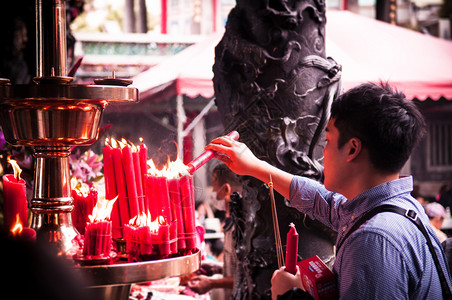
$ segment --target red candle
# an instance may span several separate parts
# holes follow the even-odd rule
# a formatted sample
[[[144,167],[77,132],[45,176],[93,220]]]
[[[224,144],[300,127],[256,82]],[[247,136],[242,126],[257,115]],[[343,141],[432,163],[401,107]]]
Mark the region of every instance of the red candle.
[[[296,267],[297,263],[298,243],[299,236],[293,223],[291,223],[289,232],[287,234],[286,255],[286,259],[285,270],[290,273],[294,275],[295,275],[297,270]]]
[[[74,207],[72,213],[71,213],[73,224],[76,229],[79,233],[83,235],[85,230],[86,222],[88,222],[88,217],[91,213],[98,199],[98,192],[93,187],[89,188],[87,186],[83,186],[79,189],[75,189],[71,191],[71,195],[73,199],[73,203]]]
[[[171,222],[169,230],[170,230],[170,250],[172,254],[174,254],[178,252],[177,233],[177,223],[175,220]]]
[[[3,179],[3,186],[4,208],[4,225],[7,230],[11,229],[14,224],[16,219],[16,215],[19,214],[20,220],[24,227],[28,227],[28,205],[26,195],[26,186],[25,181],[18,176],[7,174],[2,177]]]
[[[152,221],[162,215],[169,223],[172,219],[171,206],[170,202],[170,198],[168,188],[168,179],[162,176],[146,175],[146,196],[148,200],[149,212],[150,210]]]
[[[129,145],[125,145],[122,149],[123,169],[124,169],[125,181],[127,186],[127,190],[129,210],[130,216],[138,215],[139,211],[138,197],[136,183],[135,171],[134,164],[131,147]]]
[[[152,246],[152,239],[151,230],[148,226],[144,226],[140,228],[140,238],[139,236],[140,242],[140,254],[143,255],[150,255],[153,253]]]
[[[114,164],[113,160],[112,153],[113,150],[111,146],[107,145],[103,148],[103,153],[104,175],[105,185],[106,199],[112,200],[117,195],[117,191],[115,179],[115,175]]]
[[[85,238],[83,252],[84,256],[89,258],[92,256],[93,258],[100,257],[105,257],[109,256],[111,247],[111,221],[103,220],[105,221],[99,221],[92,223],[87,223],[85,230]]]
[[[186,238],[186,249],[190,250],[196,247],[196,237],[195,218],[194,197],[194,193],[193,176],[189,175],[185,175],[180,178],[180,189],[181,197],[182,211],[184,222],[184,230]]]
[[[145,195],[146,192],[145,187],[145,176],[147,173],[148,168],[147,166],[148,154],[148,150],[146,145],[142,142],[139,149],[139,156],[141,175],[141,180],[143,188],[143,194]],[[142,141],[141,137],[140,140]]]
[[[175,220],[177,228],[177,236],[178,238],[177,243],[177,247],[179,250],[186,249],[185,236],[184,224],[183,217],[181,200],[179,179],[175,178],[168,181],[169,189],[169,193],[171,201],[172,213],[173,217]]]
[[[103,150],[104,175],[105,183],[105,196],[107,200],[111,200],[118,195],[116,184],[114,164],[113,155],[113,148],[109,145],[106,144]],[[122,236],[121,229],[122,225],[120,217],[120,213],[119,202],[113,208],[111,217],[112,223],[112,232],[113,238],[119,238]]]
[[[17,214],[15,220],[15,222],[11,229],[10,234],[11,235],[13,239],[17,239],[25,241],[34,242],[36,239],[36,232],[35,230],[31,228],[23,227],[22,223],[21,223],[19,214]]]
[[[92,211],[92,215],[89,215],[89,220],[86,224],[83,249],[83,256],[88,259],[102,257],[109,258],[111,246],[112,233],[111,229],[112,229],[110,218],[113,206],[116,201],[116,197],[114,200],[98,200]]]
[[[200,155],[189,163],[188,162],[187,168],[188,166],[188,172],[191,174],[202,166],[215,156],[215,152],[211,150],[206,150]],[[239,133],[237,131],[233,131],[226,135],[236,141],[239,137]]]
[[[139,153],[136,147],[132,147],[132,153],[134,166],[135,180],[137,192],[139,209],[139,213],[145,212],[144,201],[144,197],[142,181],[142,176],[140,160]]]
[[[129,209],[127,199],[127,193],[124,176],[123,165],[122,160],[121,149],[115,147],[112,149],[112,153],[115,171],[115,179],[116,185],[118,192],[118,203],[120,215],[120,226],[122,227],[127,224],[130,218]]]
[[[160,224],[158,231],[157,239],[157,243],[159,247],[159,254],[164,257],[168,256],[171,252],[170,243],[170,226],[165,222]]]

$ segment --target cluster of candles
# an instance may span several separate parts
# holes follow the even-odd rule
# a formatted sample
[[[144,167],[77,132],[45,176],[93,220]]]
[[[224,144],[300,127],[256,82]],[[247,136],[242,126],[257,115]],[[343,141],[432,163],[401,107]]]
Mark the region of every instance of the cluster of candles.
[[[74,225],[79,232],[84,235],[83,254],[84,259],[97,259],[110,256],[111,243],[104,239],[114,239],[119,242],[125,242],[129,261],[137,261],[168,257],[172,255],[186,255],[196,248],[196,238],[193,176],[187,171],[189,167],[183,164],[181,160],[170,161],[161,169],[157,168],[152,159],[148,160],[147,146],[143,143],[138,147],[124,140],[108,139],[103,150],[105,189],[107,201],[116,197],[118,199],[109,206],[108,213],[103,213],[104,219],[94,218],[95,210],[107,208],[97,198],[97,192],[92,188],[73,190],[74,208],[72,215]],[[92,215],[87,218],[92,209]]]
[[[143,143],[138,147],[124,140],[111,139],[106,141],[103,151],[106,200],[98,199],[98,193],[95,189],[84,186],[72,190],[71,195],[74,200],[74,208],[72,212],[73,223],[76,230],[84,236],[82,251],[75,256],[88,260],[109,259],[112,247],[112,239],[125,240],[130,261],[136,261],[167,257],[174,254],[186,255],[196,248],[196,238],[193,177],[191,174],[215,155],[209,149],[186,166],[178,159],[169,162],[161,169],[157,169],[151,158],[148,162],[147,146]],[[3,175],[5,227],[11,229],[11,235],[24,237],[34,240],[37,232],[28,227],[28,205],[26,195],[25,181],[20,178],[20,169],[15,161],[10,160],[15,173]],[[238,133],[234,131],[228,135],[234,140],[238,140]]]
[[[145,178],[147,171],[148,150],[144,142],[138,147],[130,143],[123,139],[120,141],[112,138],[106,140],[103,150],[105,189],[106,199],[112,199],[118,195],[117,205],[113,209],[112,214],[113,238],[122,238],[124,235],[124,224],[128,224],[129,220],[135,216],[147,211],[149,207],[146,202],[144,188]]]
[[[88,216],[89,220],[86,224],[84,231],[83,258],[86,259],[104,259],[108,260],[111,258],[110,254],[112,246],[112,223],[110,220],[111,212],[116,199],[110,200],[106,200],[98,199],[96,204],[93,209],[92,214]]]

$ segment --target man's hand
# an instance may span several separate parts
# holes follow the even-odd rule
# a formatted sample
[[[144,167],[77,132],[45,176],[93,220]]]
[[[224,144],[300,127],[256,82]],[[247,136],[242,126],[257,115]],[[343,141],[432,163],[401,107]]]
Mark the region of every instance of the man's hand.
[[[289,290],[295,287],[303,289],[300,273],[298,266],[297,267],[297,274],[293,275],[285,270],[285,267],[282,267],[274,272],[271,281],[271,288],[272,300],[276,300],[278,295],[281,295],[285,293]]]
[[[245,144],[234,140],[227,136],[223,136],[215,139],[208,145],[204,149],[209,149],[217,152],[215,158],[220,160],[224,162],[231,170],[237,174],[242,175],[253,175],[253,171],[258,165],[264,163],[257,158]]]
[[[198,294],[204,294],[210,291],[213,287],[213,286],[211,278],[203,275],[197,275],[199,276],[194,276],[188,283],[188,287],[192,290]]]
[[[284,197],[289,200],[290,192],[290,187],[293,175],[281,170],[258,158],[257,158],[245,144],[234,140],[227,136],[223,136],[213,140],[205,149],[209,149],[217,152],[215,158],[223,161],[234,173],[241,175],[247,175],[252,176],[264,182],[268,183],[271,175],[275,190],[279,192]]]

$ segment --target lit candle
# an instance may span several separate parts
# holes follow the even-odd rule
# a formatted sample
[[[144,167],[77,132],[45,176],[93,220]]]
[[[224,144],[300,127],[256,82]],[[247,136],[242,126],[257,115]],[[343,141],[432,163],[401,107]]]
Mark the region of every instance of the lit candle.
[[[142,180],[142,176],[140,159],[139,154],[137,147],[133,146],[132,149],[132,153],[134,166],[135,180],[137,192],[139,209],[139,213],[145,212],[144,201],[144,196]]]
[[[195,217],[194,194],[193,176],[189,175],[185,175],[180,178],[180,191],[181,197],[182,211],[184,223],[184,229],[186,240],[186,249],[190,250],[196,247],[196,238]]]
[[[125,236],[129,263],[130,262],[164,258],[176,252],[177,254],[176,239],[171,239],[172,236],[176,236],[175,227],[168,224],[164,217],[161,216],[151,221],[151,215],[148,213],[143,213],[131,219],[125,227]]]
[[[299,235],[296,230],[294,223],[290,223],[290,228],[287,234],[286,255],[286,259],[285,270],[290,273],[294,275],[296,274],[297,268],[296,270],[297,261],[298,245]]]
[[[16,218],[15,222],[11,228],[10,232],[10,236],[15,239],[18,239],[26,241],[35,241],[36,239],[36,232],[34,229],[25,227],[22,225],[19,214],[16,214]]]
[[[106,138],[105,146],[103,149],[104,176],[105,184],[105,195],[106,199],[110,200],[118,195],[116,184],[114,164],[113,155],[113,151],[112,147],[108,144],[108,140]],[[122,237],[121,229],[122,225],[120,217],[120,209],[118,204],[113,207],[111,221],[112,219],[112,234],[114,239]]]
[[[88,215],[92,212],[93,208],[96,204],[98,196],[97,190],[93,187],[89,188],[87,185],[83,185],[79,188],[72,189],[71,194],[73,201],[74,208],[71,214],[73,223],[74,226],[79,233],[83,235],[85,231],[86,222],[88,221]]]
[[[139,212],[138,196],[137,191],[135,172],[132,150],[130,146],[126,144],[124,139],[121,144],[123,145],[122,150],[122,155],[125,183],[126,183],[128,199],[129,210],[130,216],[136,216]]]
[[[155,219],[162,215],[167,221],[167,222],[171,222],[172,218],[170,199],[168,187],[168,179],[162,176],[146,175],[146,196],[148,200],[148,204],[150,211],[152,219]]]
[[[7,174],[3,175],[3,186],[4,208],[4,225],[6,229],[11,228],[15,223],[16,219],[16,215],[19,213],[20,221],[24,227],[28,227],[28,205],[26,195],[26,184],[24,180],[20,178],[21,169],[20,168],[15,160],[11,160],[8,156],[8,162],[13,166],[14,174]]]
[[[112,153],[114,165],[116,186],[118,194],[118,200],[120,223],[121,228],[125,224],[127,224],[130,218],[128,203],[127,198],[127,193],[124,175],[123,165],[121,151],[118,144],[115,139],[112,139]]]
[[[169,193],[171,201],[172,213],[174,220],[175,218],[177,229],[177,244],[178,250],[186,249],[185,236],[184,224],[183,217],[182,206],[181,202],[179,178],[175,178],[168,181]]]
[[[141,137],[140,139],[141,143],[138,152],[139,152],[139,156],[141,175],[141,180],[143,188],[143,195],[145,192],[145,176],[147,173],[148,168],[147,164],[148,158],[148,151],[147,146],[143,143],[143,139]]]
[[[112,236],[110,216],[112,211],[113,205],[116,201],[116,198],[112,200],[103,200],[99,199],[93,209],[92,214],[88,216],[90,221],[86,223],[85,234],[85,239],[83,249],[83,255],[86,259],[109,258],[110,253]]]

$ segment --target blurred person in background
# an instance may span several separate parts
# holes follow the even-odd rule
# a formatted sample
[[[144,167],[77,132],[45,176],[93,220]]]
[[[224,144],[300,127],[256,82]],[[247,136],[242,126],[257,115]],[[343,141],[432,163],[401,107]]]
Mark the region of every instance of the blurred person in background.
[[[223,224],[224,239],[223,258],[223,267],[222,271],[223,277],[219,277],[202,275],[195,275],[188,283],[188,287],[195,292],[199,294],[207,293],[213,289],[220,288],[224,289],[224,299],[230,299],[234,285],[234,274],[236,270],[237,259],[235,251],[235,247],[232,235],[234,227],[230,216],[229,207],[229,203],[231,199],[231,195],[235,192],[240,194],[242,191],[242,187],[237,175],[230,170],[225,164],[221,163],[214,168],[212,172],[212,186],[213,190],[212,203],[216,210],[225,211],[225,218]]]
[[[446,214],[445,208],[440,204],[438,203],[430,203],[425,206],[425,211],[428,217],[429,217],[430,223],[436,234],[441,243],[447,239],[447,235],[442,231],[441,230]]]

